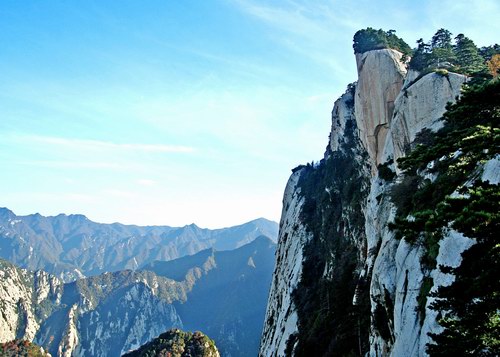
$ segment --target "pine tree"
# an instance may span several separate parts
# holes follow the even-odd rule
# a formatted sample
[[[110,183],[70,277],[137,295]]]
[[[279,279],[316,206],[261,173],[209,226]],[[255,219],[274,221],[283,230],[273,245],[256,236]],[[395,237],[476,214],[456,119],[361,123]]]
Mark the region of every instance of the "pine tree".
[[[466,185],[465,183],[477,168],[476,163],[487,161],[497,153],[500,139],[500,81],[494,80],[480,87],[469,87],[460,100],[450,106],[444,116],[447,123],[444,129],[446,134],[438,145],[442,149],[447,146],[454,151],[453,143],[460,143],[459,147],[468,158],[471,164],[458,185],[459,196],[448,196],[436,206],[434,222],[438,221],[445,230],[451,228],[475,240],[475,244],[463,253],[461,265],[456,268],[438,266],[442,272],[455,274],[455,280],[451,285],[441,287],[432,295],[437,298],[430,308],[438,311],[440,318],[439,323],[445,330],[439,334],[429,334],[435,343],[427,345],[430,356],[472,355],[481,356],[500,356],[500,245],[498,234],[500,230],[500,186],[478,180]],[[450,173],[451,165],[445,172]],[[433,157],[440,157],[439,152]]]
[[[500,45],[496,44],[495,45],[485,46],[480,48],[479,51],[480,55],[484,58],[485,61],[489,61],[495,54],[500,54]]]
[[[430,49],[430,45],[424,42],[422,38],[417,41],[417,49],[413,53],[413,55],[410,61],[410,68],[414,70],[421,71],[428,67],[430,64],[431,58]]]
[[[454,50],[456,57],[456,63],[460,68],[462,72],[469,74],[482,71],[486,69],[483,58],[481,56],[478,49],[472,40],[466,37],[462,34],[455,37],[456,43]]]
[[[439,67],[445,64],[449,64],[454,61],[455,57],[451,40],[451,32],[445,29],[441,28],[436,32],[431,41],[432,57],[433,64],[438,67]]]

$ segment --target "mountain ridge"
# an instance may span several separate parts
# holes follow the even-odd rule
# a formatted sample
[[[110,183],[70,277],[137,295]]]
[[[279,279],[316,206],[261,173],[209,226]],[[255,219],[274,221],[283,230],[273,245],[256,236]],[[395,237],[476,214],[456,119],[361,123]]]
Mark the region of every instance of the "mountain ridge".
[[[191,330],[209,330],[224,355],[243,356],[256,353],[265,312],[265,306],[274,260],[275,245],[270,238],[259,237],[248,244],[233,250],[217,252],[212,248],[198,253],[193,257],[178,258],[186,263],[177,268],[177,280],[146,270],[109,272],[64,283],[56,277],[41,270],[35,272],[20,268],[0,258],[0,341],[8,341],[21,337],[37,343],[55,356],[71,355],[76,356],[118,356],[125,352],[136,348],[170,328],[183,328]],[[227,305],[217,303],[226,299],[227,291],[231,291],[231,311],[227,310]],[[171,270],[176,266],[175,261],[165,262]],[[250,259],[254,264],[248,265]]]
[[[61,277],[65,281],[70,281],[87,276],[99,274],[108,271],[117,271],[125,269],[136,269],[140,266],[155,260],[169,260],[192,254],[204,249],[212,247],[219,249],[233,249],[248,243],[261,234],[273,239],[277,238],[277,223],[264,219],[256,219],[240,225],[212,230],[199,227],[193,224],[182,227],[125,225],[117,223],[109,224],[102,224],[91,221],[82,215],[61,215],[45,217],[39,214],[18,216],[6,208],[0,208],[0,256],[24,268],[33,270],[42,269]]]

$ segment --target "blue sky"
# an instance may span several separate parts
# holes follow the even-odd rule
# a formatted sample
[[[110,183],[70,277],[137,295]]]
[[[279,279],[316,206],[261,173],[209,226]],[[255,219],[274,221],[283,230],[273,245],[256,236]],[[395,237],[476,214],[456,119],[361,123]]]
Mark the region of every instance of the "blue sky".
[[[356,77],[351,38],[356,30],[368,27],[393,29],[412,46],[421,37],[427,41],[438,28],[444,27],[456,34],[462,32],[480,46],[500,42],[500,4],[497,0],[471,1],[335,1],[187,0],[179,1],[141,0],[29,1],[3,0],[0,6],[0,163],[1,167],[0,204],[20,214],[41,213],[46,215],[81,213],[98,222],[181,225],[194,222],[203,227],[229,226],[260,217],[279,220],[283,191],[291,169],[299,164],[321,159],[327,143],[333,102]]]

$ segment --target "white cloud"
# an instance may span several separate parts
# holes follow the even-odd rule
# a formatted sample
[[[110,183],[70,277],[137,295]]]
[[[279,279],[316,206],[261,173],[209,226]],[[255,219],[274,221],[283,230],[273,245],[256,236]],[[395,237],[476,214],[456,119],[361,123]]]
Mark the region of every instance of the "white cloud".
[[[154,180],[148,179],[140,179],[136,181],[139,185],[144,186],[153,186],[157,184],[158,183]]]
[[[124,190],[110,188],[102,191],[102,194],[109,196],[123,198],[132,198],[136,197],[136,194],[132,192]]]
[[[114,162],[107,162],[75,161],[67,161],[45,160],[29,160],[27,161],[19,161],[16,163],[23,165],[34,166],[48,168],[73,169],[100,169],[121,170],[125,170],[136,169],[138,165],[128,164],[121,164]]]
[[[106,141],[92,140],[84,140],[80,139],[33,135],[27,135],[23,136],[17,136],[17,140],[58,146],[63,146],[79,150],[121,150],[147,152],[170,153],[190,153],[195,151],[194,147],[185,146],[158,144],[143,144],[129,143],[121,144]]]

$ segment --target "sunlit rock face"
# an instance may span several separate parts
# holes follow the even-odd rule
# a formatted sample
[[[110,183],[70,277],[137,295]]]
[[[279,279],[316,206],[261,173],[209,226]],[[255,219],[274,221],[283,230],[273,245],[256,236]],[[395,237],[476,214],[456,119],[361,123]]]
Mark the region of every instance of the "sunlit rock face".
[[[304,243],[308,240],[310,235],[306,230],[305,226],[301,225],[299,216],[304,200],[299,196],[297,185],[301,172],[297,171],[290,178],[284,194],[282,216],[280,224],[279,249],[276,253],[277,262],[273,276],[272,284],[265,321],[265,328],[262,336],[261,355],[268,356],[279,356],[284,355],[287,342],[292,334],[297,331],[297,314],[290,295],[296,287],[301,274],[302,266],[302,251]]]
[[[410,148],[411,143],[416,139],[416,135],[424,129],[436,131],[442,127],[442,122],[441,117],[445,111],[445,107],[448,102],[454,102],[460,92],[461,86],[466,82],[466,77],[462,75],[449,72],[446,76],[435,73],[429,73],[416,81],[407,79],[403,89],[396,99],[395,106],[398,109],[394,111],[391,126],[391,135],[386,144],[393,147],[393,159],[397,164],[397,159],[403,157]],[[384,153],[386,156],[390,155],[390,148],[386,148]]]
[[[355,117],[360,134],[360,138],[369,155],[371,162],[376,165],[380,163],[386,138],[391,126],[391,120],[394,112],[396,99],[402,88],[407,68],[401,60],[402,56],[400,52],[390,49],[382,49],[374,51],[369,51],[362,54],[356,54],[356,59],[358,74],[358,80],[355,95]]]
[[[326,153],[322,161],[313,167],[298,167],[292,175],[285,190],[275,269],[260,349],[260,356],[304,355],[305,340],[315,340],[309,336],[314,326],[304,313],[313,314],[320,325],[323,314],[332,319],[338,318],[334,325],[337,330],[329,332],[317,340],[331,339],[330,346],[324,346],[322,353],[329,351],[335,354],[358,337],[360,342],[351,352],[358,354],[367,354],[371,356],[426,356],[425,345],[430,342],[429,332],[440,332],[436,312],[430,309],[433,299],[429,297],[424,307],[419,306],[418,298],[425,275],[433,278],[432,293],[440,286],[452,284],[454,275],[444,274],[435,268],[427,273],[421,262],[423,248],[396,238],[388,226],[396,214],[396,208],[389,196],[393,182],[379,176],[379,164],[386,164],[395,174],[400,173],[396,160],[406,155],[423,129],[435,131],[442,127],[442,117],[447,103],[457,100],[467,77],[453,73],[444,74],[432,73],[424,75],[414,71],[407,72],[400,53],[389,48],[357,54],[358,82],[348,86],[348,91],[336,101],[332,113],[332,125]],[[437,259],[438,265],[458,266],[461,261],[461,253],[475,242],[451,229],[440,243]],[[358,201],[359,207],[345,197],[342,186],[335,183],[335,178],[347,171],[361,179],[359,186],[348,193]],[[484,165],[483,180],[498,181],[498,160],[491,160]],[[339,245],[355,252],[350,257],[355,260],[350,268],[337,253]],[[353,308],[350,321],[337,311],[337,315],[330,313],[335,303],[344,304],[345,309]],[[350,297],[340,297],[336,302],[327,294],[342,288]],[[308,298],[325,302],[312,309],[302,302]],[[317,178],[315,190],[303,191],[310,177]],[[341,171],[331,161],[340,158],[347,158]],[[305,212],[314,200],[315,217]],[[343,284],[333,276],[345,274],[349,277]],[[328,219],[328,212],[342,212],[334,219]],[[311,271],[311,262],[319,258],[316,270]],[[361,331],[349,337],[349,328]],[[322,247],[323,252],[311,251],[311,247]],[[309,353],[315,353],[314,346],[308,345]],[[353,212],[360,212],[358,221],[354,217]],[[325,283],[311,284],[314,279]]]

